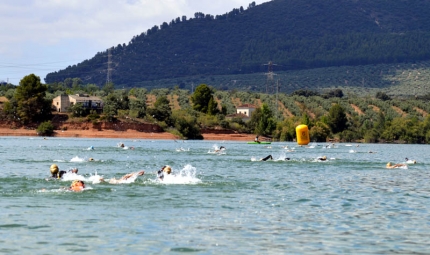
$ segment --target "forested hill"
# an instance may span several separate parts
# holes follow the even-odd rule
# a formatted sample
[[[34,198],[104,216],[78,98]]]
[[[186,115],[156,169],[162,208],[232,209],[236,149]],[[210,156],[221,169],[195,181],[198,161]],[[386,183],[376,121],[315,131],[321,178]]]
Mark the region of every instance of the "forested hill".
[[[426,60],[430,59],[430,0],[293,0],[274,0],[257,6],[253,3],[233,10],[223,15],[196,13],[194,17],[179,17],[154,27],[143,33],[132,38],[128,44],[118,45],[110,50],[112,65],[112,80],[116,86],[138,87],[142,81],[184,77],[195,75],[213,75],[244,74],[267,71],[267,65],[262,65],[271,61],[277,64],[276,70],[307,69],[330,66],[375,64],[380,63],[395,63]],[[67,78],[79,77],[85,83],[105,84],[106,80],[108,54],[108,50],[98,53],[91,59],[47,75],[45,82],[50,83],[62,81]]]

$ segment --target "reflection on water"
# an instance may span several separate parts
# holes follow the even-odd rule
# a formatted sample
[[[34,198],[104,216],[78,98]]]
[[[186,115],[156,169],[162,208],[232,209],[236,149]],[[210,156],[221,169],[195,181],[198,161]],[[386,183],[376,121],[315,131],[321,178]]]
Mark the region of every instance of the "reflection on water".
[[[429,145],[419,145],[339,144],[313,144],[307,147],[300,147],[293,143],[272,143],[270,148],[240,142],[186,141],[181,148],[174,141],[118,140],[113,139],[17,138],[0,138],[0,159],[2,163],[0,174],[1,232],[0,253],[15,254],[87,253],[116,253],[123,254],[179,252],[203,254],[237,253],[272,254],[341,254],[428,253],[429,241],[430,194],[429,183]],[[50,165],[55,163],[64,171],[79,167],[79,174],[67,173],[61,180],[48,178]],[[67,188],[74,179],[83,180],[87,186],[83,192],[70,192]],[[120,184],[110,184],[107,180],[112,178],[119,179],[126,174],[145,170],[144,176],[133,176]],[[416,162],[408,164],[408,169],[385,169],[387,162],[406,163],[405,157]],[[172,174],[159,181],[157,171],[164,165],[172,165]],[[272,154],[272,160],[265,161],[249,160],[263,158]],[[222,146],[226,148],[222,154],[211,153]],[[126,144],[129,150],[116,146],[120,142]],[[324,156],[328,159],[322,161],[317,159]]]

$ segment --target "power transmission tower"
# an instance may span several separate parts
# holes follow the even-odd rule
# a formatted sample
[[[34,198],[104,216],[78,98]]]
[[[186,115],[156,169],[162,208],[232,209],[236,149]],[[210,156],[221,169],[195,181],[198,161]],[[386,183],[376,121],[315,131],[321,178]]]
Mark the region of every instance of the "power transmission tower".
[[[112,62],[112,57],[111,50],[113,47],[108,49],[108,55],[107,68],[107,72],[106,85],[110,84],[112,82],[111,75],[112,70],[113,70],[111,66]]]
[[[269,93],[269,88],[272,88],[273,86],[273,79],[274,75],[276,75],[273,71],[273,67],[275,64],[271,61],[269,61],[268,64],[263,64],[268,66],[268,72],[266,74],[267,78],[266,85],[266,93]]]

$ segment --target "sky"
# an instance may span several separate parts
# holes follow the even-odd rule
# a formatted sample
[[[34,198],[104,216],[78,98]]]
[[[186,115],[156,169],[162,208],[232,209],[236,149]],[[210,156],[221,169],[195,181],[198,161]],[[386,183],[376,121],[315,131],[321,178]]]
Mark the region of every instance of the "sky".
[[[234,8],[247,8],[250,3],[254,1],[258,5],[270,0],[0,0],[0,81],[8,82],[15,85],[19,85],[19,81],[25,76],[33,73],[41,78],[42,84],[48,73],[57,71],[91,58],[97,54],[113,46],[129,42],[134,35],[139,35],[155,25],[160,25],[164,22],[168,23],[173,19],[184,16],[188,18],[194,17],[194,13],[199,12],[216,16],[229,12]]]

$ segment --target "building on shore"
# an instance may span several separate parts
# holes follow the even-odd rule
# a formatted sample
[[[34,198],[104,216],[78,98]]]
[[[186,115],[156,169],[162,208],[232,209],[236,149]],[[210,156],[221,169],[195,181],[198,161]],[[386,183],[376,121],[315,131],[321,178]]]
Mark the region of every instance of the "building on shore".
[[[245,104],[241,105],[236,108],[236,112],[235,114],[231,114],[226,116],[226,119],[240,118],[244,121],[246,121],[250,120],[251,117],[256,108],[256,106],[249,104]]]
[[[57,112],[67,112],[69,108],[79,103],[81,103],[84,108],[87,109],[93,110],[100,111],[103,109],[103,100],[98,97],[94,96],[90,96],[86,94],[77,94],[75,95],[61,95],[54,98],[52,103],[53,109],[54,107]]]

